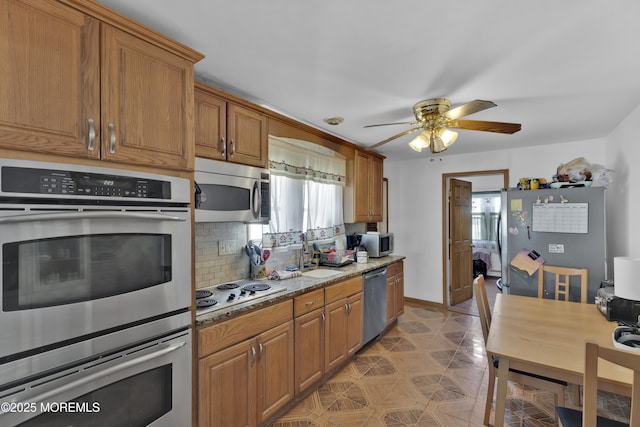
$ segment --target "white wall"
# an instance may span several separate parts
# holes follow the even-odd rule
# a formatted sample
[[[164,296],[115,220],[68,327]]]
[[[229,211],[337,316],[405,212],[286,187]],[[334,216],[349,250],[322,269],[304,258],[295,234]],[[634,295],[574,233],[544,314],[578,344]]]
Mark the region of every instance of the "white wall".
[[[549,181],[559,165],[570,161],[577,157],[585,157],[588,161],[606,165],[604,139],[593,140],[529,148],[437,157],[430,158],[417,155],[415,160],[396,161],[389,159],[385,160],[385,175],[389,180],[389,230],[395,233],[395,254],[406,256],[405,265],[405,296],[443,304],[442,285],[442,189],[442,174],[447,173],[500,169],[509,169],[510,177],[510,186],[515,187],[520,177],[544,177]]]
[[[640,105],[606,138],[607,156],[606,166],[615,171],[613,184],[607,189],[607,254],[609,267],[613,269],[613,256],[625,256],[640,257],[640,191],[636,185],[640,185],[640,171],[638,162],[640,161],[640,145],[637,141],[640,137]]]

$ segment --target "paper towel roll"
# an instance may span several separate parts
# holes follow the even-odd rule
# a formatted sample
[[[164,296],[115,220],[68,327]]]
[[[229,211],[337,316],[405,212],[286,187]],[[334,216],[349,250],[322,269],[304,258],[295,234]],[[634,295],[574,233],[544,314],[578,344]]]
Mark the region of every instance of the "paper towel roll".
[[[614,257],[614,294],[619,297],[631,300],[636,300],[640,301],[640,258],[622,257]]]

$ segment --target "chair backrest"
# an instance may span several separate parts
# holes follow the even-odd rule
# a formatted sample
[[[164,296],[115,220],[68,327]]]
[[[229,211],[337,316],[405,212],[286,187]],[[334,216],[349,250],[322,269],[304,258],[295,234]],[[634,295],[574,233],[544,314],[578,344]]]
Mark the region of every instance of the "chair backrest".
[[[481,323],[482,330],[485,343],[487,342],[489,330],[491,322],[491,314],[483,275],[478,275],[473,282],[473,290],[475,297]]]
[[[538,271],[538,298],[544,298],[544,285],[545,273],[551,273],[555,275],[555,300],[561,300],[560,296],[563,296],[564,301],[569,301],[570,283],[570,277],[579,275],[581,288],[580,295],[580,301],[583,303],[587,303],[588,269],[584,268],[574,268],[555,266],[546,265],[542,264]]]
[[[633,370],[633,378],[631,404],[631,411],[630,426],[636,426],[640,425],[640,353],[634,353],[629,351],[612,348],[602,347],[595,343],[587,341],[585,348],[585,365],[584,382],[583,411],[583,427],[596,427],[597,413],[597,401],[598,379],[597,375],[599,359],[603,359],[607,361],[627,368]]]

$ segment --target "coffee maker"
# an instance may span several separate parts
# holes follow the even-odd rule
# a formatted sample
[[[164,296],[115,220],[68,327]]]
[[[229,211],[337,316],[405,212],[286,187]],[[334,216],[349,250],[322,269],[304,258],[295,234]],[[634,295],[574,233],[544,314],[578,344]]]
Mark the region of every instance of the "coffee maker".
[[[361,243],[362,238],[361,235],[355,233],[346,236],[347,249],[357,251]]]

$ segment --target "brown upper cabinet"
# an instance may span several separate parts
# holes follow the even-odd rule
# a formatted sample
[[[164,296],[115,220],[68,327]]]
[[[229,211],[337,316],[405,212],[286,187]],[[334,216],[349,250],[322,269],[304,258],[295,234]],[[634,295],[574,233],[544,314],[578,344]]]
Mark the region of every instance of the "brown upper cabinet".
[[[0,59],[3,63],[3,74],[0,80],[0,146],[10,149],[180,170],[193,170],[193,64],[203,56],[92,1],[29,1],[7,0],[0,2],[0,24],[5,42],[0,44]]]
[[[267,151],[267,120],[265,115],[260,112],[239,104],[221,96],[220,92],[200,82],[195,82],[195,148],[196,156],[217,160],[227,161],[261,167],[267,167],[268,156]]]
[[[351,181],[352,191],[345,192],[345,222],[382,222],[383,210],[383,158],[360,150],[356,150],[354,155],[353,166],[353,180]]]

